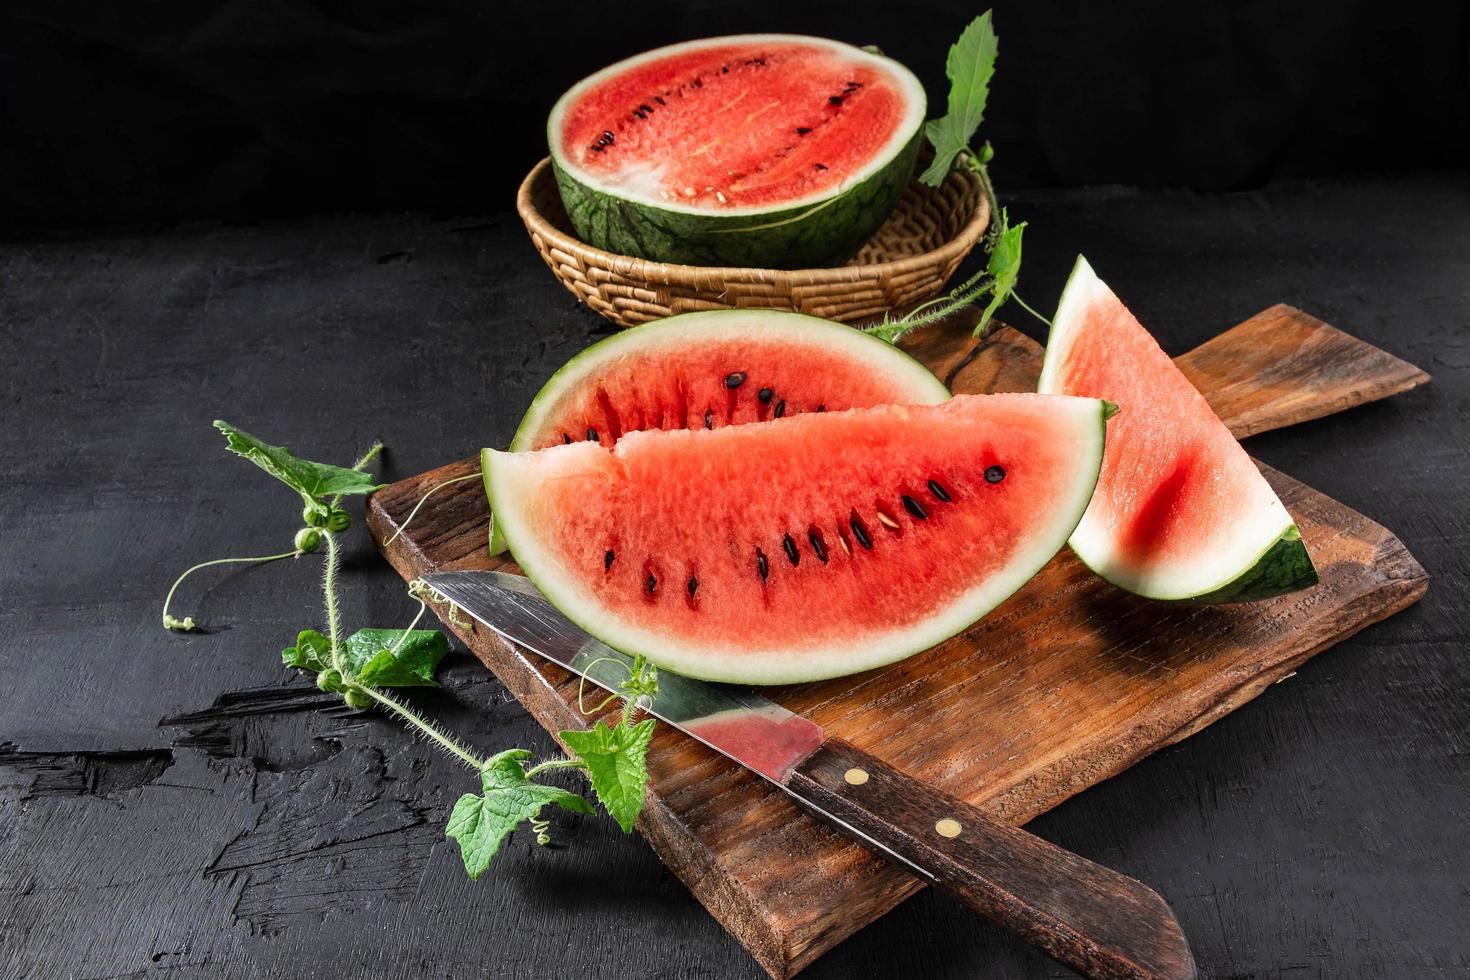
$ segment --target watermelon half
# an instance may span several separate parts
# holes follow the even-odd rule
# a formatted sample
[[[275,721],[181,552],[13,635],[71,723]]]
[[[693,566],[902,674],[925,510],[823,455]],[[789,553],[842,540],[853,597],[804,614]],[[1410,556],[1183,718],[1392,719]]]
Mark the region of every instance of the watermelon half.
[[[610,446],[628,432],[649,429],[713,428],[810,413],[887,404],[936,404],[949,399],[949,391],[924,366],[890,344],[851,327],[795,313],[753,310],[723,310],[679,315],[625,330],[586,349],[555,373],[531,403],[509,447],[512,452],[536,450],[563,443],[591,440]],[[504,541],[492,526],[491,553],[504,551]]]
[[[885,220],[913,175],[927,103],[921,83],[896,61],[840,42],[797,35],[763,34],[712,38],[665,47],[621,61],[579,82],[556,103],[547,122],[550,153],[564,206],[578,234],[588,243],[617,253],[685,264],[790,268],[831,264],[852,256]]]
[[[1069,543],[1079,558],[1109,582],[1153,599],[1225,602],[1266,598],[1316,584],[1317,575],[1295,522],[1252,460],[1197,390],[1081,256],[1065,288],[1049,336],[1039,388],[1040,392],[1104,398],[1119,404],[1120,415],[1110,423],[1106,458],[1096,494]]]
[[[1085,510],[1101,468],[1108,405],[1095,399],[1008,394],[957,397],[941,405],[881,407],[787,417],[762,424],[630,433],[611,450],[585,441],[529,453],[484,452],[485,482],[497,520],[523,570],[566,615],[606,643],[682,674],[719,681],[761,684],[807,681],[857,672],[911,656],[959,632],[1015,592],[1060,550]]]

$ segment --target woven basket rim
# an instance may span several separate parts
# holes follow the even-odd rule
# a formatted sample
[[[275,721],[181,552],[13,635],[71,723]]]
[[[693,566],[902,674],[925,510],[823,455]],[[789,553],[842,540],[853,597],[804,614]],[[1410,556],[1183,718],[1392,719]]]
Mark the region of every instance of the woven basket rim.
[[[553,224],[534,204],[534,187],[551,170],[550,156],[541,159],[522,181],[517,194],[517,209],[528,229],[559,250],[576,255],[590,265],[616,269],[621,274],[647,281],[677,282],[714,277],[731,280],[747,278],[765,282],[799,279],[803,287],[825,284],[838,284],[879,277],[884,278],[942,265],[967,253],[983,234],[990,220],[989,200],[981,193],[973,213],[957,233],[937,248],[918,254],[876,263],[787,270],[752,267],[699,266],[661,262],[610,252],[590,245]]]

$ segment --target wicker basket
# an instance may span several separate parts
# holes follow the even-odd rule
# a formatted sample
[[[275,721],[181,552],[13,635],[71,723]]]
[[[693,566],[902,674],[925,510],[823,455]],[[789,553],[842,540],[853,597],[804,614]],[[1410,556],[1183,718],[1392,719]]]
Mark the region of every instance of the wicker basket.
[[[953,171],[937,189],[912,182],[886,222],[849,265],[801,270],[694,266],[662,263],[608,252],[589,245],[576,238],[563,208],[548,158],[541,160],[519,187],[517,207],[537,250],[559,280],[583,302],[602,315],[624,327],[683,312],[729,308],[787,309],[848,323],[870,319],[892,308],[922,301],[938,293],[982,235],[991,215],[979,176],[964,170]]]

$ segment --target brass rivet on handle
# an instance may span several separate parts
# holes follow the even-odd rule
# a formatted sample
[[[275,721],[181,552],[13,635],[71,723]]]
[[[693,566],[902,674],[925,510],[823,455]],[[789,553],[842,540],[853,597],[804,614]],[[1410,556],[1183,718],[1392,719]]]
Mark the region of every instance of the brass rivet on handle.
[[[935,827],[936,832],[946,838],[954,838],[960,835],[963,826],[957,821],[951,818],[943,818],[936,822]]]
[[[857,786],[865,784],[869,779],[869,775],[867,771],[861,768],[850,768],[844,774],[844,778],[847,783],[851,785]]]

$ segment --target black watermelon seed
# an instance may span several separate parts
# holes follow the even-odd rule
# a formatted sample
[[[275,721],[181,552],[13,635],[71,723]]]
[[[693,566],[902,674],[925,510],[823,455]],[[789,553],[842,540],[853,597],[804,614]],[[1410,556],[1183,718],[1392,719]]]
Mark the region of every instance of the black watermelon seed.
[[[807,127],[799,127],[796,129],[796,133],[803,136],[809,134],[812,130]]]
[[[707,429],[712,429],[712,420],[713,422],[712,410],[707,410],[704,416],[704,427]]]
[[[610,131],[605,131],[602,135],[607,144],[610,145],[614,143],[615,139],[614,134]]]
[[[829,104],[836,106],[842,105],[843,101],[843,96],[833,96],[829,98]]]
[[[825,164],[817,163],[813,165],[815,169],[823,171],[827,170],[828,168]]]
[[[725,386],[729,389],[733,390],[739,388],[744,382],[747,376],[746,372],[741,371],[739,372],[734,372],[726,376],[724,380]]]
[[[910,496],[906,495],[902,495],[901,500],[906,510],[915,518],[919,520],[927,520],[927,514],[917,500]]]
[[[780,418],[784,416],[786,403],[782,399],[776,406],[773,412],[773,418]]]
[[[563,433],[564,444],[572,444],[572,439],[569,434]]]
[[[657,580],[654,574],[650,571],[647,576],[646,585],[647,591],[652,594],[655,590],[657,585]]]
[[[599,153],[603,152],[604,148],[600,143],[595,143],[590,145],[590,149],[594,152]]]
[[[702,88],[702,81],[697,78],[692,81],[692,87],[697,88]]]
[[[989,483],[994,484],[1001,482],[1006,477],[1006,471],[1001,465],[992,465],[985,470],[984,475],[985,480]]]
[[[767,559],[762,550],[758,548],[756,550],[756,563],[758,572],[763,582],[767,580],[769,571]]]
[[[646,113],[650,113],[654,111],[651,107],[646,104],[640,104],[639,108]]]
[[[769,404],[774,395],[773,389],[769,388],[763,388],[758,391],[758,399],[763,404]]]
[[[722,74],[725,74],[729,72],[729,67],[727,64],[726,66],[722,66],[721,71]]]
[[[698,587],[698,579],[692,575],[687,582],[687,590],[691,599],[694,597]]]
[[[604,567],[605,571],[609,570],[615,559],[615,552],[609,548],[604,555]]]
[[[588,427],[586,434],[587,441],[592,441],[596,442],[600,440],[596,428]]]
[[[783,538],[783,548],[789,561],[794,567],[799,565],[800,557],[797,547],[794,541],[788,533]]]
[[[951,497],[937,481],[931,479],[928,482],[928,488],[932,495],[941,502],[951,502]]]
[[[873,546],[872,541],[861,519],[855,515],[850,519],[849,523],[854,535],[858,542],[864,549],[871,550]]]
[[[820,533],[817,529],[813,528],[809,531],[808,538],[811,546],[819,561],[825,564],[828,562],[828,553],[823,539]]]
[[[819,404],[815,412],[822,413],[826,412],[826,408],[825,404]]]

